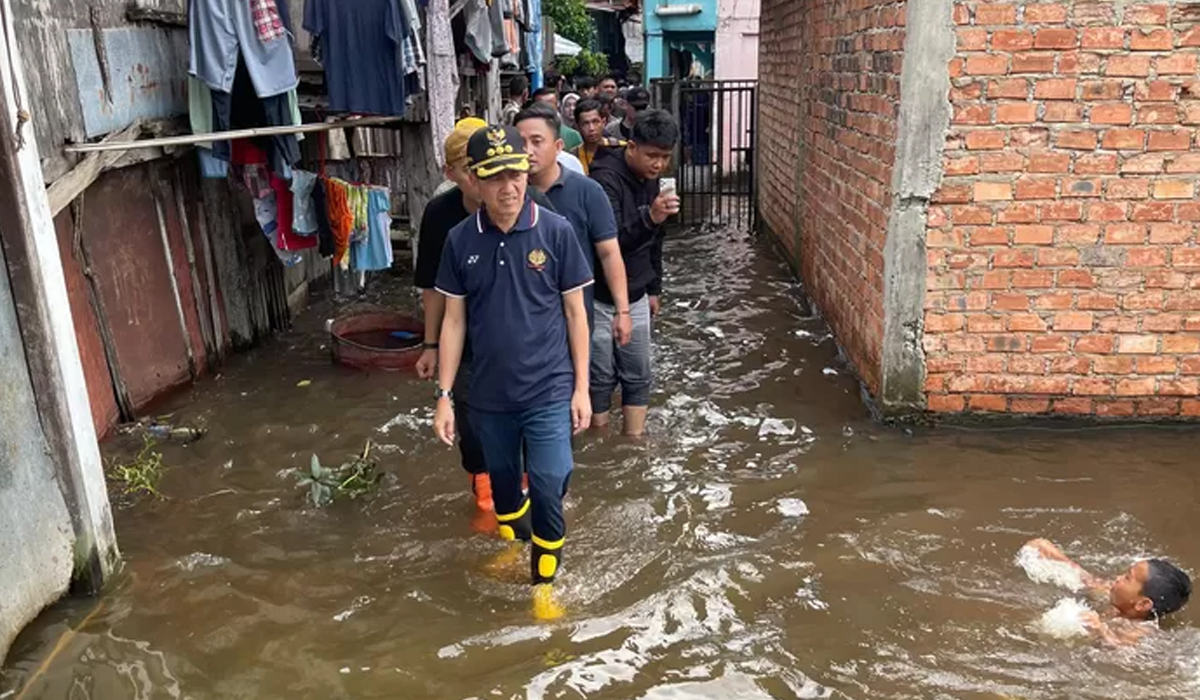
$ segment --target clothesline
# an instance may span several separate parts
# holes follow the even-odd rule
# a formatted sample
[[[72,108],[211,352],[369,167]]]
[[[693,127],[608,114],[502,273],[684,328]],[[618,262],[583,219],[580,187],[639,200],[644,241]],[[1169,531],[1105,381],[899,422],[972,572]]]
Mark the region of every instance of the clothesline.
[[[142,140],[121,142],[106,142],[65,146],[64,151],[68,153],[85,153],[192,145],[222,141],[271,136],[324,132],[344,128],[368,127],[385,125],[403,121],[404,117],[389,116],[337,120],[332,122],[313,123],[290,126],[267,127],[155,138]]]

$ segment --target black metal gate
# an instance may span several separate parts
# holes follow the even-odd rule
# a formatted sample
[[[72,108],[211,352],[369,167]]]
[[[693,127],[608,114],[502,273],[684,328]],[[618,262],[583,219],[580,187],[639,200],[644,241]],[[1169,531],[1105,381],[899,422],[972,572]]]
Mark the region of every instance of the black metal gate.
[[[757,80],[724,81],[659,79],[651,82],[655,106],[669,111],[681,121],[682,137],[675,159],[677,187],[683,201],[682,223],[689,226],[710,223],[754,230],[757,224],[757,207],[755,167],[755,123],[757,116]]]

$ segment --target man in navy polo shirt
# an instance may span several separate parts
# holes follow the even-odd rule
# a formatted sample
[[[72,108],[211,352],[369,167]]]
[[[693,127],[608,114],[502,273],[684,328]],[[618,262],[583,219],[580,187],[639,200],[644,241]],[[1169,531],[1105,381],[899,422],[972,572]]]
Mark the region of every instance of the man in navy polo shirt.
[[[614,289],[615,314],[612,320],[612,337],[621,345],[627,345],[632,335],[632,323],[629,310],[625,268],[617,238],[617,225],[609,199],[600,185],[583,175],[566,170],[556,161],[565,146],[560,134],[561,118],[556,111],[543,104],[534,104],[519,112],[514,122],[521,134],[530,157],[529,181],[533,191],[539,191],[552,201],[555,211],[570,221],[592,270],[598,258],[609,289]],[[584,291],[590,329],[594,327],[592,287]]]
[[[527,196],[529,161],[519,131],[512,127],[486,127],[473,134],[468,145],[469,165],[484,206],[450,232],[443,251],[435,288],[448,298],[441,331],[435,432],[444,443],[454,444],[455,420],[450,394],[467,338],[473,349],[470,421],[481,442],[491,479],[499,534],[507,540],[531,540],[535,615],[543,619],[561,616],[550,587],[560,567],[565,531],[562,504],[573,465],[571,436],[589,428],[591,418],[588,369],[589,337],[583,290],[593,283],[593,275],[569,221],[540,207]],[[522,456],[531,487],[528,497],[521,488]]]

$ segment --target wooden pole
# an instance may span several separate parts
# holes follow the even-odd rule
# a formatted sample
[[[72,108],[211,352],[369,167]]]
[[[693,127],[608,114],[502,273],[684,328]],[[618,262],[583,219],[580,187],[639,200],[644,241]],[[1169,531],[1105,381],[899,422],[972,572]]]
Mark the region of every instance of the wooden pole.
[[[194,381],[198,375],[196,364],[179,288],[162,200],[157,183],[152,183],[151,188],[155,206],[166,267],[171,287],[182,339],[185,345],[190,379]]]
[[[63,150],[67,153],[90,153],[110,151],[124,151],[133,149],[156,148],[193,145],[267,136],[324,132],[344,128],[355,128],[390,125],[403,121],[403,117],[365,117],[354,119],[346,119],[325,123],[314,123],[291,126],[267,127],[165,137],[126,142],[104,142],[66,146]]]
[[[0,219],[0,240],[3,246],[42,429],[57,469],[63,496],[72,518],[75,540],[73,556],[76,587],[97,593],[119,565],[119,555],[83,366],[80,357],[57,238],[42,171],[39,151],[28,110],[40,107],[30,103],[16,37],[11,0],[0,0]]]

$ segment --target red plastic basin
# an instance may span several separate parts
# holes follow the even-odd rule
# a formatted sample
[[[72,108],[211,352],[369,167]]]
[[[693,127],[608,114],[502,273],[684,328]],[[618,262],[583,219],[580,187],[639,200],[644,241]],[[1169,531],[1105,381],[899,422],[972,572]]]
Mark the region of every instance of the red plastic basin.
[[[334,361],[341,364],[365,370],[398,371],[412,369],[423,352],[424,324],[418,319],[395,312],[382,310],[359,311],[326,323],[331,337],[331,349]],[[403,332],[414,334],[412,338],[395,338],[392,333]]]

